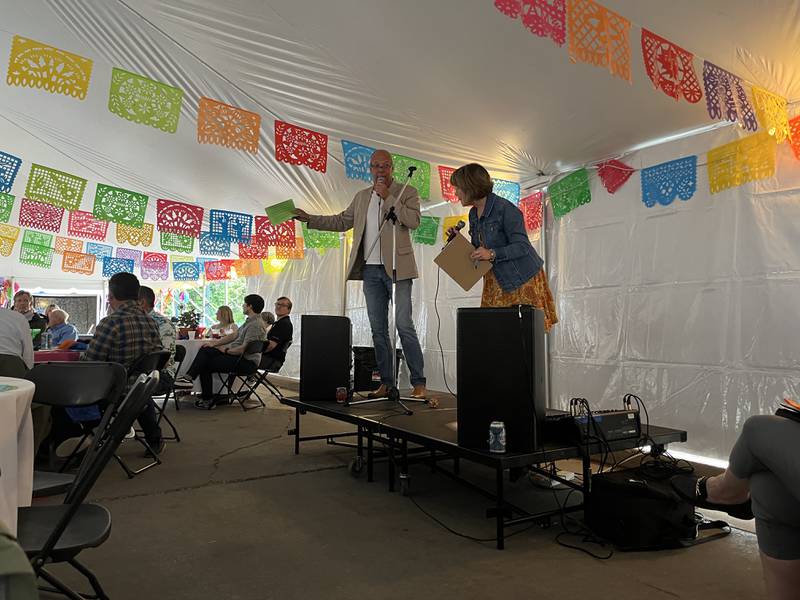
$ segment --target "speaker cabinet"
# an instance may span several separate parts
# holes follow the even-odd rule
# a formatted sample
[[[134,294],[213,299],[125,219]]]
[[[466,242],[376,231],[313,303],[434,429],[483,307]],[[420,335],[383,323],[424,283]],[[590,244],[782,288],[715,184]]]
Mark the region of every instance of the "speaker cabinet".
[[[352,367],[352,328],[350,319],[346,317],[322,315],[302,315],[301,322],[300,401],[336,401],[336,388],[345,387],[349,394],[352,389],[351,371]]]
[[[527,305],[507,308],[460,308],[457,314],[457,394],[458,444],[463,447],[488,451],[489,428],[492,421],[501,421],[505,424],[507,452],[527,453],[539,450],[542,444],[542,428],[546,404],[544,379],[545,365],[544,313]]]

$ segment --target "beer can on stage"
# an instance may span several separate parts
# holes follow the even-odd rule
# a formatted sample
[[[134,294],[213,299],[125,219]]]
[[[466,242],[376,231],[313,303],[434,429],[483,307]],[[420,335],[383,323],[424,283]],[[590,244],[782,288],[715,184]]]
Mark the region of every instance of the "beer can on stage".
[[[493,421],[490,425],[489,450],[493,453],[506,453],[506,436],[504,422],[500,421]]]
[[[346,387],[337,387],[336,392],[336,402],[342,404],[346,403],[348,395],[348,391]]]

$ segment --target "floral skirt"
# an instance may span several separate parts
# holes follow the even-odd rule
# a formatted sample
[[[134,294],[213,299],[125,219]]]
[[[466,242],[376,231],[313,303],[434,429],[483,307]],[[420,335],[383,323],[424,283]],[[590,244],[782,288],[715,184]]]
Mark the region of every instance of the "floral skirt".
[[[506,307],[518,305],[529,305],[544,311],[544,320],[545,330],[549,332],[550,328],[558,322],[554,300],[543,268],[536,275],[512,292],[504,292],[500,286],[492,270],[488,271],[484,277],[484,283],[481,301],[481,307]]]

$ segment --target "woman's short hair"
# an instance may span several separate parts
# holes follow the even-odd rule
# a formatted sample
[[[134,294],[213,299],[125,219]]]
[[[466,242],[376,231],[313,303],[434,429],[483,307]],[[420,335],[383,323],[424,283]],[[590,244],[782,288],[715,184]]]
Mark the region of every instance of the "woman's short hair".
[[[264,311],[261,313],[261,317],[267,325],[270,325],[275,323],[275,317],[273,313],[269,311]]]
[[[475,163],[470,163],[457,169],[451,174],[450,181],[451,185],[461,190],[469,200],[475,200],[486,197],[493,190],[493,184],[490,176],[488,172],[482,165]]]
[[[51,317],[54,315],[61,316],[64,322],[67,323],[69,319],[69,314],[64,310],[59,308],[55,308],[50,312]]]
[[[234,319],[232,310],[228,305],[223,305],[219,307],[220,318],[224,325],[230,324],[234,322]]]

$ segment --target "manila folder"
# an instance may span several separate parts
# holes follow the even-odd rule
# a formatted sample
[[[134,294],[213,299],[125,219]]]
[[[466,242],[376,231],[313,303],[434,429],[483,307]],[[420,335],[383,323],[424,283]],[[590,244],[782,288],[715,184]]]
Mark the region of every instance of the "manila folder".
[[[469,291],[492,267],[492,263],[488,261],[473,261],[469,256],[476,248],[462,235],[458,234],[445,247],[442,251],[433,261],[465,291]]]

